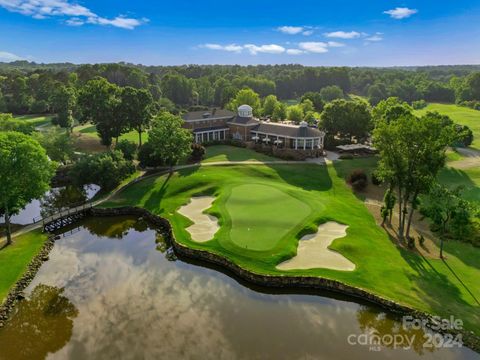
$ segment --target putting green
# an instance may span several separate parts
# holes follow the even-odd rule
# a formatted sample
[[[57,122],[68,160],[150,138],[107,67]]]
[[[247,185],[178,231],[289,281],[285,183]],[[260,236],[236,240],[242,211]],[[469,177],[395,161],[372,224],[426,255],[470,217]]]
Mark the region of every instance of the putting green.
[[[250,184],[233,187],[225,205],[231,221],[230,236],[230,240],[239,246],[251,250],[265,251],[273,249],[277,244],[281,240],[291,232],[295,232],[296,228],[300,225],[311,212],[310,207],[285,192],[274,187],[258,184]]]

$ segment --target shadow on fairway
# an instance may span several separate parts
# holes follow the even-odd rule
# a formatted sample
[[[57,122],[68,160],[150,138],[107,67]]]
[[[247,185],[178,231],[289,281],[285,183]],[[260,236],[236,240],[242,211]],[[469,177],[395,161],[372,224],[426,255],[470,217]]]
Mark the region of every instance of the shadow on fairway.
[[[451,188],[456,187],[460,185],[464,187],[464,189],[462,193],[463,197],[470,201],[480,201],[480,188],[470,177],[468,173],[462,170],[446,167],[440,173],[438,177],[439,182]]]
[[[161,203],[167,190],[168,186],[168,184],[173,175],[172,173],[169,173],[165,178],[160,188],[156,189],[150,193],[149,197],[148,198],[145,203],[145,207],[157,213],[161,213],[163,210],[161,207]]]
[[[332,187],[332,180],[328,172],[327,166],[320,166],[316,164],[306,164],[304,165],[293,164],[291,165],[286,164],[282,165],[268,164],[267,166],[274,170],[279,177],[290,185],[309,191],[313,190],[318,191],[329,191]]]
[[[430,260],[420,255],[411,253],[407,250],[401,249],[397,247],[401,255],[415,273],[415,274],[408,273],[404,274],[416,285],[416,289],[412,289],[423,302],[429,305],[434,313],[444,317],[461,313],[458,309],[463,308],[471,308],[469,319],[462,318],[461,320],[470,324],[477,324],[480,320],[479,308],[464,300],[464,295],[459,288],[464,286],[462,281],[454,282],[446,275],[440,272],[431,264]],[[474,301],[476,300],[470,290],[466,289]],[[440,294],[438,289],[443,289]]]

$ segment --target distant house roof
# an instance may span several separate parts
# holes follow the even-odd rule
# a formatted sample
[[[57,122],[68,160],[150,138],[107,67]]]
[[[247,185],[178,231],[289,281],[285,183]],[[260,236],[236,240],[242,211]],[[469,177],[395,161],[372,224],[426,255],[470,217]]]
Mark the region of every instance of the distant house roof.
[[[260,122],[260,121],[252,117],[244,117],[236,115],[233,119],[228,122],[229,124],[242,125],[252,125],[259,124]]]
[[[252,132],[257,132],[265,134],[278,135],[278,136],[294,138],[317,138],[321,137],[325,134],[316,128],[305,126],[289,125],[285,124],[273,123],[261,122],[258,126],[252,129]]]
[[[223,109],[212,109],[210,110],[206,110],[189,112],[182,115],[182,119],[187,122],[192,121],[215,119],[233,118],[235,115],[235,113],[231,111]]]

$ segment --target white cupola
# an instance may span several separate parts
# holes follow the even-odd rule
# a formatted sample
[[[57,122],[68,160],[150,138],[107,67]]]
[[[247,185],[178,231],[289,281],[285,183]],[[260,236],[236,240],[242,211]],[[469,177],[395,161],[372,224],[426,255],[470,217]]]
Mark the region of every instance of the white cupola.
[[[247,105],[242,105],[238,107],[238,116],[242,117],[246,117],[251,118],[253,115],[253,110],[251,106]]]

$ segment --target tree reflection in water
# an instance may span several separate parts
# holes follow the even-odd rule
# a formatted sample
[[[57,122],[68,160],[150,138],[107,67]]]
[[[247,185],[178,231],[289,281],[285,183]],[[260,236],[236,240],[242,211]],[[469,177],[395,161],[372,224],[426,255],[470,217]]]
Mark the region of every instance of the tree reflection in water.
[[[426,341],[424,329],[417,329],[407,328],[403,326],[402,321],[395,321],[393,315],[386,313],[374,308],[362,306],[357,310],[357,319],[361,330],[365,333],[369,333],[373,331],[373,334],[378,335],[381,342],[381,346],[389,348],[394,348],[394,343],[382,341],[384,339],[390,340],[389,337],[385,338],[384,335],[400,335],[403,339],[407,338],[413,341],[411,345],[413,350],[419,355],[423,355],[425,351],[433,352],[434,348],[423,347]]]
[[[68,298],[62,295],[64,289],[40,284],[34,288],[29,298],[21,301],[17,306],[15,312],[10,319],[0,331],[0,347],[1,351],[0,358],[12,360],[17,359],[43,359],[50,353],[54,353],[66,345],[72,336],[73,320],[78,315],[78,311]]]
[[[91,217],[86,221],[81,223],[82,227],[86,228],[92,235],[118,239],[122,239],[132,229],[140,232],[144,232],[150,228],[147,222],[132,216],[116,216],[114,217]]]

